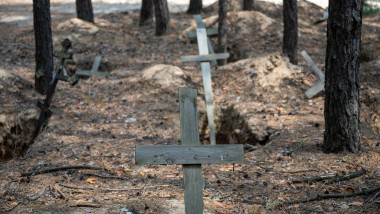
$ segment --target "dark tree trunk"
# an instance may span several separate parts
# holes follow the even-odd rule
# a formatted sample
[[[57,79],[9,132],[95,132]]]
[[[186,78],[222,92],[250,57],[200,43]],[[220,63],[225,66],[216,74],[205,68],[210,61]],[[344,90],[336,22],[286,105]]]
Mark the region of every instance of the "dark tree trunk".
[[[218,47],[217,52],[220,53],[226,53],[227,51],[227,5],[227,0],[219,0],[219,9],[218,28]],[[223,65],[227,63],[227,59],[220,59],[222,60],[218,60],[218,65]]]
[[[292,64],[296,64],[298,63],[297,54],[298,32],[298,26],[297,17],[298,19],[297,10],[297,0],[283,0],[283,20],[284,24],[283,45],[283,52],[289,59]]]
[[[153,23],[153,12],[154,14],[153,8],[154,10],[153,4],[153,0],[142,0],[142,4],[140,12],[140,17],[139,26],[142,26],[148,24]]]
[[[154,4],[155,15],[156,21],[156,36],[160,36],[165,34],[169,29],[169,23],[170,21],[169,16],[169,12],[168,7],[167,0],[153,0]]]
[[[202,0],[190,0],[189,9],[188,7],[187,13],[190,14],[200,14],[202,10]]]
[[[243,10],[250,11],[252,11],[254,7],[254,0],[243,0]]]
[[[76,7],[77,17],[80,19],[90,22],[94,23],[94,17],[92,5],[91,0],[76,0]]]
[[[34,27],[35,37],[35,44],[36,50],[35,54],[36,66],[36,71],[42,69],[46,72],[52,72],[54,68],[53,59],[53,47],[51,25],[50,0],[33,0]],[[48,88],[49,83],[52,79],[45,77],[37,78],[36,76],[35,81],[35,87],[37,92],[45,95]]]
[[[325,106],[324,110],[325,120],[325,128],[323,148],[324,152],[337,152],[342,151],[359,152],[361,143],[360,121],[359,94],[359,64],[361,36],[362,14],[362,0],[329,0],[329,10],[325,67],[326,72],[325,79]]]

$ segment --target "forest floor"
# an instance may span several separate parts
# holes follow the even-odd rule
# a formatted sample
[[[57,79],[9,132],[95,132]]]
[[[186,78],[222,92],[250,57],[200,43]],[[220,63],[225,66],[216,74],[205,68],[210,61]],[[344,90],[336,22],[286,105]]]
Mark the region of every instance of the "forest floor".
[[[139,11],[107,13],[97,17],[94,24],[79,22],[72,13],[52,12],[54,51],[60,51],[60,43],[67,37],[71,40],[74,59],[68,62],[68,71],[90,69],[95,56],[103,56],[99,71],[109,73],[108,77],[93,77],[81,79],[75,87],[59,81],[51,107],[54,111],[49,123],[24,156],[0,163],[0,212],[19,213],[128,213],[183,213],[183,166],[175,165],[136,166],[134,161],[136,145],[176,145],[180,143],[178,87],[190,87],[198,90],[201,143],[208,144],[208,133],[204,118],[205,110],[203,86],[199,63],[181,63],[180,56],[198,55],[197,43],[184,35],[194,23],[192,16],[184,13],[171,13],[171,32],[163,37],[155,37],[154,25],[138,27]],[[205,180],[204,199],[205,213],[380,213],[378,194],[289,204],[283,202],[313,197],[319,194],[345,194],[370,189],[380,185],[380,23],[380,16],[376,14],[363,16],[361,79],[361,109],[362,147],[359,153],[324,154],[321,150],[324,127],[323,109],[324,101],[323,93],[309,100],[303,93],[319,80],[300,54],[305,49],[319,67],[323,69],[326,44],[326,23],[312,25],[322,16],[324,9],[304,1],[299,2],[299,66],[294,66],[281,56],[282,38],[282,6],[256,0],[255,12],[242,12],[237,10],[236,1],[232,1],[229,16],[229,43],[230,63],[224,66],[212,68],[212,74],[218,143],[246,143],[245,164],[223,165],[208,164],[201,167]],[[34,109],[38,99],[45,98],[34,92],[35,50],[33,26],[1,23],[0,28],[0,113]],[[315,176],[347,175],[362,169],[368,170],[363,176],[329,184],[325,182],[293,183],[294,180]],[[68,165],[89,165],[103,167],[108,170],[69,170],[22,177],[21,172]],[[12,5],[0,4],[2,16],[32,9],[31,5],[16,4],[12,0]],[[211,6],[202,15],[207,25],[212,25],[213,16],[217,14],[216,6]],[[30,198],[47,187],[46,193],[34,201]],[[214,45],[217,38],[211,38]]]

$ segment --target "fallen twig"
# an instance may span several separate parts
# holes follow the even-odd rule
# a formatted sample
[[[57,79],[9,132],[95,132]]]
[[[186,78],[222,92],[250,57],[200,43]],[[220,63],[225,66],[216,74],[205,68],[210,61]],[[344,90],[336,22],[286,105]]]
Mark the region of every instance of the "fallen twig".
[[[305,183],[320,181],[324,181],[328,184],[330,184],[339,181],[348,180],[353,178],[358,177],[366,173],[368,171],[364,169],[362,169],[351,174],[340,176],[321,176],[309,177],[302,179],[292,181],[292,183],[302,183],[307,182]]]
[[[360,170],[355,172],[351,174],[341,176],[337,177],[334,177],[326,180],[326,183],[329,184],[339,181],[348,180],[353,178],[358,177],[365,174],[368,171],[364,169],[362,169]]]
[[[315,169],[299,169],[301,170],[289,171],[278,171],[276,172],[283,173],[301,173],[306,172],[317,171],[315,172],[319,171]]]
[[[380,190],[380,186],[378,186],[371,189],[357,192],[349,194],[319,194],[313,197],[309,198],[302,199],[289,201],[280,202],[280,204],[292,204],[309,202],[319,200],[335,198],[346,198],[358,196],[362,195],[366,195],[371,194],[375,192]],[[265,205],[266,203],[266,201],[261,200],[257,200],[243,199],[243,202],[247,202],[249,203]]]
[[[82,187],[72,186],[60,183],[59,185],[67,188],[77,189],[86,190],[90,190],[107,191],[105,192],[112,191],[125,191],[136,190],[140,190],[140,188],[136,188],[120,189],[116,189],[100,188],[84,187]]]
[[[45,185],[43,189],[40,193],[39,193],[35,195],[29,196],[27,196],[27,199],[32,201],[36,200],[42,196],[46,193],[46,189],[47,189]]]
[[[108,175],[104,175],[93,173],[84,173],[84,175],[91,176],[93,176],[103,178],[119,179],[123,180],[127,179],[126,177],[116,176]]]
[[[91,207],[98,208],[102,205],[99,204],[96,204],[84,202],[79,202],[81,203],[70,204],[70,207]]]
[[[64,194],[58,189],[56,189],[58,193],[62,196],[62,199],[67,200],[69,199],[64,195],[66,194]]]
[[[318,194],[318,195],[314,197],[297,200],[281,202],[284,204],[288,204],[301,203],[319,200],[325,199],[338,198],[345,198],[371,194],[376,191],[380,190],[380,186],[377,186],[377,187],[367,190],[357,192],[349,194]]]
[[[72,166],[68,166],[58,167],[50,168],[38,170],[26,172],[22,172],[21,175],[22,176],[27,176],[40,174],[54,172],[62,170],[77,169],[85,169],[102,170],[106,170],[105,168],[101,167],[92,166],[86,165],[70,165]]]
[[[308,138],[304,138],[297,146],[291,153],[291,155],[295,154],[303,145],[309,138],[307,137]]]

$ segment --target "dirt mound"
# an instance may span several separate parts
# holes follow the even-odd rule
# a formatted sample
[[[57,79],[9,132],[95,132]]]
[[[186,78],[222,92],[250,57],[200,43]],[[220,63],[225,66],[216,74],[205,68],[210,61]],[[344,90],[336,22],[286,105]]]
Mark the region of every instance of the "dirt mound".
[[[259,50],[263,48],[261,44],[255,42],[257,41],[270,41],[274,40],[279,41],[281,37],[281,26],[273,19],[260,12],[254,11],[242,11],[234,12],[236,11],[227,13],[228,33],[229,42],[228,45],[227,50],[230,55],[229,61],[236,61],[238,60],[261,55]],[[213,27],[217,27],[218,16],[216,15],[204,19],[205,26],[208,28]],[[189,41],[187,33],[196,29],[195,22],[193,25],[188,28],[181,34],[179,38],[184,41]],[[216,44],[216,38],[213,41],[215,48]]]
[[[279,53],[275,53],[268,56],[252,58],[242,60],[220,67],[217,71],[224,72],[228,72],[232,71],[249,76],[252,81],[254,87],[260,90],[269,89],[273,92],[282,92],[282,88],[284,79],[291,79],[293,73],[300,70],[300,68],[289,63],[287,59],[282,57]]]
[[[145,69],[142,73],[143,78],[148,81],[161,85],[163,87],[183,87],[187,86],[187,80],[189,80],[189,76],[188,76],[179,68],[175,66],[170,65],[158,64]]]
[[[56,29],[59,31],[72,32],[81,32],[91,34],[96,34],[99,30],[99,28],[94,24],[90,22],[85,21],[77,18],[72,18],[68,20],[57,25]]]
[[[37,118],[38,120],[39,110],[32,104],[33,100],[27,100],[24,98],[32,93],[31,85],[28,82],[6,70],[0,68],[0,92],[6,92],[1,94],[0,101],[0,161],[8,160],[14,157],[22,155],[25,150],[29,147],[29,142],[32,136]],[[3,97],[7,95],[12,97],[12,99]]]

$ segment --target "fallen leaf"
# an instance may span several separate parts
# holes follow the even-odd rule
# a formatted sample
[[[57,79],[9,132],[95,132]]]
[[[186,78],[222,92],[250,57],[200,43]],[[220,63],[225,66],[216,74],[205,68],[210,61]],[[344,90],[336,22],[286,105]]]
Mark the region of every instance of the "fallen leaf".
[[[355,191],[356,190],[352,187],[349,186],[345,188],[345,192],[350,193],[354,193]]]
[[[131,172],[133,170],[129,168],[125,168],[124,171],[125,172]]]
[[[91,177],[93,178],[89,178],[85,181],[90,184],[95,184],[95,181],[98,179]]]
[[[170,118],[168,116],[164,116],[163,118],[164,120],[168,120]]]
[[[116,170],[115,173],[119,176],[123,174],[124,174],[124,170]]]

